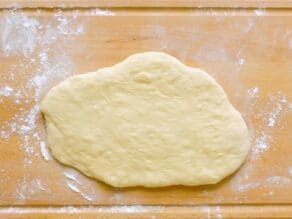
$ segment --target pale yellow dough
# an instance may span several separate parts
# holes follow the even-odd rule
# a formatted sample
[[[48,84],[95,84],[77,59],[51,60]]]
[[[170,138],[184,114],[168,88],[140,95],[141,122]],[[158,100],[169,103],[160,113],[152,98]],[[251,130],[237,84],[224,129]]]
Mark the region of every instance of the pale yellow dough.
[[[250,148],[247,127],[239,112],[234,109],[223,90],[214,79],[202,70],[186,66],[175,58],[164,53],[156,52],[147,52],[133,55],[120,63],[108,68],[104,68],[94,72],[71,77],[49,91],[42,103],[41,109],[45,116],[46,122],[48,144],[55,158],[63,163],[76,168],[88,176],[95,178],[116,187],[140,186],[155,187],[174,185],[194,185],[213,184],[218,182],[235,171],[243,162]]]

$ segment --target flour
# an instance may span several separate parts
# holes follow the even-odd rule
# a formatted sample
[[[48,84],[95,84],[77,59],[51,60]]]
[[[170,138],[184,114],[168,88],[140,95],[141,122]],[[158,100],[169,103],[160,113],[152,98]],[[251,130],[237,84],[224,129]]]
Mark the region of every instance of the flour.
[[[202,210],[205,214],[205,218],[207,219],[211,219],[211,210],[209,206],[204,206],[201,208]]]
[[[252,189],[254,189],[260,186],[261,184],[260,182],[256,182],[254,183],[248,183],[240,185],[236,188],[236,191],[240,192],[244,192],[248,191]]]
[[[78,193],[79,194],[87,200],[89,201],[93,201],[94,200],[90,197],[81,192],[80,189],[75,185],[77,184],[73,184],[75,183],[71,181],[67,181],[67,184],[70,189],[74,192]]]
[[[99,212],[103,212],[118,213],[140,213],[157,211],[155,212],[161,212],[165,209],[164,207],[154,206],[149,206],[133,205],[129,205],[127,206],[116,206],[105,208],[101,208]]]
[[[0,88],[0,96],[8,97],[8,96],[12,95],[13,91],[14,91],[12,87],[6,86],[2,87],[4,88]]]
[[[24,182],[26,183],[20,182],[15,192],[15,196],[20,200],[24,200],[34,195],[38,195],[44,192],[47,193],[51,192],[50,191],[47,187],[47,185],[39,179],[35,179],[35,180]]]
[[[35,208],[31,207],[32,208],[17,207],[1,208],[0,206],[0,213],[12,213],[16,214],[35,213],[63,213],[70,214],[86,212],[86,213],[90,212],[109,213],[140,213],[155,212],[160,213],[158,212],[163,212],[165,208],[164,207],[154,206],[129,205],[127,206],[123,206],[101,207],[96,206],[80,207],[75,207],[71,206],[61,207],[39,207]]]
[[[45,142],[44,141],[40,141],[40,146],[41,154],[45,161],[47,161],[52,160],[52,159],[49,149],[47,147]]]
[[[284,176],[271,176],[266,179],[266,185],[275,186],[286,186],[291,185],[292,181],[288,177]]]
[[[113,16],[116,14],[113,12],[108,10],[96,9],[92,9],[90,12],[91,15],[98,16]]]
[[[292,176],[292,166],[288,168],[288,172],[291,178]]]
[[[252,146],[251,156],[252,154],[252,159],[258,159],[260,155],[264,152],[266,152],[269,148],[269,144],[271,140],[271,137],[263,132],[261,132],[261,134],[255,139],[255,143],[253,147]]]
[[[254,10],[255,15],[258,16],[264,16],[266,14],[266,10],[262,8],[261,8]]]
[[[272,94],[268,94],[265,96],[261,93],[261,89],[258,87],[254,87],[247,90],[247,95],[249,107],[248,110],[248,114],[253,117],[259,120],[258,125],[255,131],[254,139],[247,163],[239,170],[239,174],[234,177],[232,183],[232,188],[234,191],[243,193],[252,190],[256,189],[260,187],[273,188],[283,187],[291,185],[292,182],[290,178],[286,176],[268,175],[265,179],[257,180],[252,182],[250,178],[255,169],[254,162],[261,159],[270,149],[271,145],[274,141],[273,137],[272,139],[273,132],[278,130],[285,126],[285,116],[291,111],[290,104],[286,98],[281,92],[277,92]],[[265,98],[265,103],[258,107],[259,102],[261,98]],[[269,195],[273,195],[273,191],[269,191]],[[288,173],[289,175],[289,168]],[[291,172],[292,175],[292,169]]]
[[[259,88],[257,87],[255,87],[247,90],[247,94],[249,95],[249,98],[254,98],[258,97],[259,92]]]
[[[2,20],[2,31],[1,35],[2,45],[2,50],[6,56],[21,55],[28,56],[33,53],[36,46],[36,40],[37,30],[39,26],[39,22],[37,20],[29,18],[23,15],[16,13],[12,12],[12,13],[4,17],[4,20]]]
[[[87,183],[83,183],[80,178],[80,173],[72,169],[67,169],[64,173],[64,174],[66,178],[66,183],[69,188],[74,192],[80,195],[85,199],[88,201],[92,201],[96,200],[96,196],[91,194],[94,194],[94,192],[90,186],[89,187]]]
[[[216,208],[215,206],[215,219],[223,219],[223,217],[221,213],[221,209],[218,205]]]
[[[240,65],[244,65],[245,63],[245,59],[244,58],[240,58],[238,61],[239,66]]]
[[[288,42],[289,49],[290,48],[292,48],[292,40],[291,38]]]
[[[286,113],[290,111],[289,106],[289,104],[287,100],[282,94],[278,92],[276,95],[270,97],[268,101],[268,104],[273,106],[273,109],[268,114],[267,125],[270,127],[274,127]]]
[[[223,219],[223,216],[221,212],[221,207],[217,206],[209,206],[205,205],[207,206],[200,206],[199,208],[204,214],[204,218],[207,219]]]
[[[210,62],[214,62],[216,61],[221,62],[225,61],[230,60],[229,54],[227,54],[227,53],[223,47],[219,47],[214,45],[211,46],[207,45],[208,46],[203,46],[200,48],[199,48],[197,53],[194,58],[197,60],[206,62],[206,61]],[[209,52],[206,52],[207,51]]]
[[[291,181],[288,177],[282,176],[270,176],[272,177],[267,177],[267,178],[257,182],[244,184],[239,186],[237,190],[240,192],[245,192],[249,190],[255,189],[259,187],[270,187],[268,188],[275,187],[273,188],[282,187],[288,187],[292,185],[292,179]]]
[[[46,186],[40,179],[30,180],[26,174],[28,173],[35,157],[48,161],[52,159],[49,151],[45,143],[43,128],[40,128],[40,121],[41,117],[40,108],[40,103],[43,96],[53,85],[63,80],[72,74],[73,62],[67,53],[66,46],[68,37],[78,36],[84,33],[84,25],[77,21],[77,12],[74,16],[65,17],[61,11],[56,12],[54,17],[45,22],[37,19],[39,17],[29,17],[17,10],[7,11],[4,17],[0,21],[0,35],[1,43],[0,54],[4,57],[17,57],[16,62],[9,66],[8,75],[1,76],[2,84],[4,81],[4,86],[0,88],[0,103],[3,102],[4,98],[13,101],[13,103],[22,105],[9,120],[5,121],[0,127],[0,138],[6,142],[13,136],[18,136],[22,143],[22,148],[24,152],[23,164],[24,170],[24,174],[21,179],[15,193],[16,200],[23,200],[47,191]],[[23,81],[23,83],[13,87],[7,85],[16,80]],[[27,75],[22,73],[27,71]],[[71,188],[74,188],[71,182]]]
[[[279,117],[281,110],[282,112],[282,108],[281,104],[277,104],[276,108],[270,113],[268,120],[268,125],[269,127],[273,127],[274,126],[276,122],[278,117]]]
[[[73,11],[73,16],[68,18],[67,16],[63,16],[62,13],[63,12],[59,10],[58,13],[55,14],[55,16],[58,22],[57,27],[58,33],[64,35],[72,35],[70,36],[79,35],[83,33],[84,33],[84,25],[82,24],[77,23],[76,20],[78,15],[78,11]]]
[[[253,115],[253,116],[261,121],[256,132],[256,137],[251,152],[251,159],[258,159],[261,154],[269,150],[269,144],[274,141],[271,137],[275,127],[280,128],[285,124],[281,124],[284,118],[287,113],[291,111],[289,107],[289,103],[285,97],[279,92],[272,94],[267,94],[267,100],[264,105],[260,108],[256,107],[261,97],[260,92],[260,87],[256,87],[248,89],[247,93],[249,100],[250,110],[249,114]],[[255,115],[254,111],[258,111]]]
[[[65,173],[64,171],[64,175],[68,178],[67,179],[74,181],[78,184],[81,185],[81,182],[79,182],[78,176],[76,172],[72,171],[66,171]]]

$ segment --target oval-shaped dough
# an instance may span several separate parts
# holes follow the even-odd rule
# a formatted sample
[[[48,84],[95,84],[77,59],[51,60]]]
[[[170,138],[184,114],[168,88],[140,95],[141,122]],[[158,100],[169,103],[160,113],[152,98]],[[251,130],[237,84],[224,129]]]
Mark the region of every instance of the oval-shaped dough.
[[[76,168],[87,175],[117,187],[137,186],[154,187],[174,185],[191,185],[214,184],[235,171],[243,163],[250,147],[247,127],[239,112],[234,109],[223,90],[214,79],[202,70],[186,66],[173,57],[163,53],[155,52],[147,52],[133,55],[120,63],[108,68],[104,68],[94,72],[71,77],[49,91],[42,103],[41,109],[45,116],[47,131],[47,141],[55,158],[63,163]]]

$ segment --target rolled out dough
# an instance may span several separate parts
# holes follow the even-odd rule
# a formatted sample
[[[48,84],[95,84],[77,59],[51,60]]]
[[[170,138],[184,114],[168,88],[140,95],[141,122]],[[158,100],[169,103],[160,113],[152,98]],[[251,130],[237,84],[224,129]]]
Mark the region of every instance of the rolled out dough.
[[[46,122],[48,144],[55,158],[65,164],[76,168],[86,175],[97,179],[116,187],[140,186],[155,187],[174,185],[192,185],[213,184],[218,182],[235,171],[243,163],[250,147],[247,127],[239,112],[234,109],[223,90],[214,79],[202,70],[186,66],[172,56],[158,52],[148,52],[133,55],[120,63],[108,68],[104,68],[97,71],[71,77],[49,91],[42,103],[41,109],[45,116]]]

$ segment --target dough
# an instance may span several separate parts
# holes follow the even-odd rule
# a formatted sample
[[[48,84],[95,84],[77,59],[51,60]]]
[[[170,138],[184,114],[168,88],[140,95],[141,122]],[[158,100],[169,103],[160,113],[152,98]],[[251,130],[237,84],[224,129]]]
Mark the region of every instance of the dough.
[[[76,168],[86,175],[97,179],[116,187],[140,186],[155,187],[174,185],[194,185],[213,184],[218,182],[235,171],[243,163],[250,147],[247,127],[239,112],[234,109],[223,90],[214,79],[202,70],[186,66],[175,58],[164,53],[156,52],[147,52],[133,55],[120,63],[108,68],[104,68],[94,72],[71,77],[49,91],[42,103],[41,109],[45,116],[47,132],[47,141],[55,158],[62,163]]]

